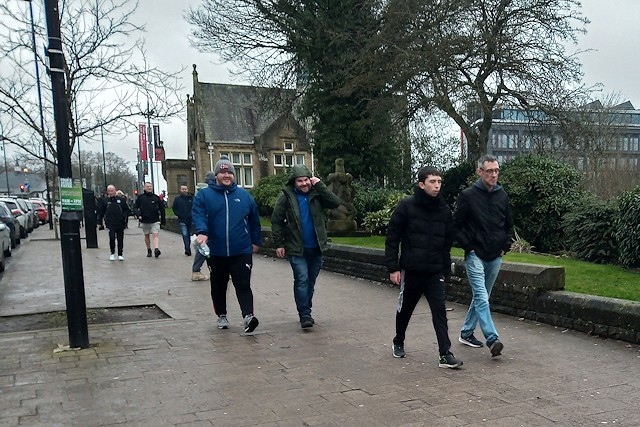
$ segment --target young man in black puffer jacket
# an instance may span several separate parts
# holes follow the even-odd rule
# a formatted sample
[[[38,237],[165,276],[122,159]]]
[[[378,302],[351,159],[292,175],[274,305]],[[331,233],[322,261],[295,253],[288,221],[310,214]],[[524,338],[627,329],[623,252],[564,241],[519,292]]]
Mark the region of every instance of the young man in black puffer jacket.
[[[451,261],[450,252],[453,240],[452,214],[447,204],[439,194],[442,183],[441,173],[433,167],[425,166],[418,171],[418,183],[413,195],[402,199],[392,214],[387,230],[385,249],[385,261],[391,282],[401,287],[397,306],[396,319],[396,334],[393,340],[393,356],[399,358],[405,357],[404,343],[406,330],[413,312],[423,294],[426,298],[431,311],[439,349],[439,367],[456,369],[464,363],[456,358],[450,351],[451,343],[449,338],[445,302],[445,278],[449,278]]]

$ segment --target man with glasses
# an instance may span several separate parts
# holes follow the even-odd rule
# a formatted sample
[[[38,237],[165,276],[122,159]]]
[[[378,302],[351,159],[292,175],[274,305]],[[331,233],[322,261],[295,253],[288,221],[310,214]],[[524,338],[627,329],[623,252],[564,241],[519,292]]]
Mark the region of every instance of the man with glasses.
[[[497,159],[491,155],[485,155],[478,160],[476,173],[480,176],[475,184],[461,192],[457,200],[457,207],[453,217],[457,243],[465,250],[465,265],[473,296],[465,321],[461,329],[459,340],[462,344],[477,348],[484,346],[473,334],[478,322],[492,357],[499,356],[504,347],[500,340],[491,316],[489,301],[492,288],[500,270],[503,255],[509,251],[512,239],[513,222],[507,194],[498,182],[499,168]]]

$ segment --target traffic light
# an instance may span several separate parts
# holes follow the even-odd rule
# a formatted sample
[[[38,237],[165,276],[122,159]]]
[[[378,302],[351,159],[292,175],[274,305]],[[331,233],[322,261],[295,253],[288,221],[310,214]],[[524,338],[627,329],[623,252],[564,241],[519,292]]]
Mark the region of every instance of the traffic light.
[[[20,190],[21,192],[25,192],[25,185],[23,184],[20,185]]]
[[[138,193],[138,189],[136,189],[138,188],[134,189],[134,195],[136,195],[137,197]]]

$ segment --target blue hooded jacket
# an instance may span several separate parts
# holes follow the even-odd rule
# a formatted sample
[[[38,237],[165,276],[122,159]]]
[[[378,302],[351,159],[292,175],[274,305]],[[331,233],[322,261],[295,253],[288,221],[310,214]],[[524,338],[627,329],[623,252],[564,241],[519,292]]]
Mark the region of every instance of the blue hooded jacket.
[[[234,183],[229,186],[220,185],[214,179],[208,181],[208,187],[199,190],[194,198],[192,210],[193,227],[196,233],[208,236],[208,245],[212,256],[222,256],[226,257],[252,253],[254,244],[258,246],[262,245],[261,229],[257,204],[248,192]]]

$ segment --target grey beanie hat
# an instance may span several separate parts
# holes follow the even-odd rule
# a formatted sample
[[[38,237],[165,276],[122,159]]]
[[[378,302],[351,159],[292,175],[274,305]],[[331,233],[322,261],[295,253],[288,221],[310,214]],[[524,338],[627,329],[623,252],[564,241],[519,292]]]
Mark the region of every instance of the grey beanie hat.
[[[222,155],[220,159],[216,162],[213,173],[215,177],[220,171],[226,171],[234,175],[235,175],[235,169],[233,165],[229,159],[227,155]]]

